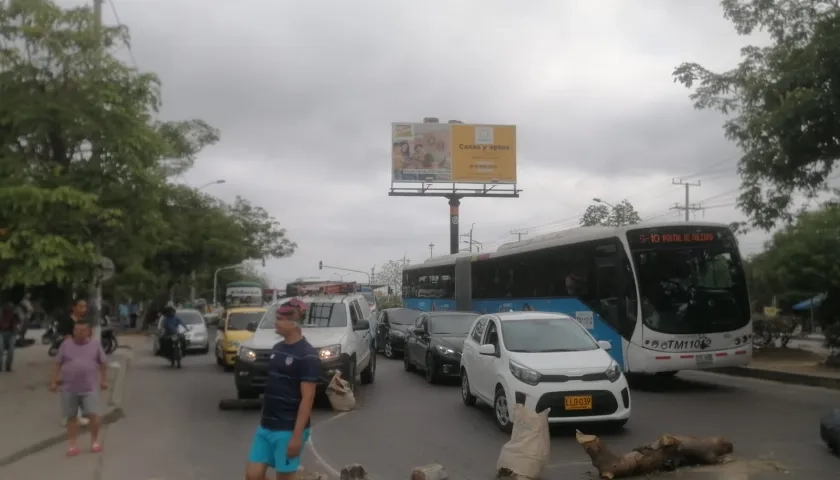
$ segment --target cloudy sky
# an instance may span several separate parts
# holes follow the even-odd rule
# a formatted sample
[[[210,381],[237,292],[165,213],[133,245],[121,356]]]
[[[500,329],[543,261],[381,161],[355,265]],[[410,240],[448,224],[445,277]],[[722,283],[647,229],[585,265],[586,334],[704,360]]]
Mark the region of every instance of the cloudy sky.
[[[696,61],[715,70],[735,66],[739,48],[751,40],[737,36],[716,1],[530,0],[339,1],[243,0],[115,0],[105,6],[105,23],[123,23],[131,29],[133,61],[125,49],[119,54],[142,70],[157,72],[163,83],[165,119],[201,118],[222,130],[221,142],[205,151],[183,181],[196,186],[221,178],[227,182],[205,190],[227,201],[239,194],[264,207],[280,220],[299,248],[292,258],[269,261],[265,270],[278,285],[298,276],[318,276],[317,261],[362,271],[405,255],[415,263],[429,257],[432,242],[435,254],[448,253],[448,209],[445,198],[390,198],[390,123],[433,116],[473,123],[516,124],[517,128],[520,199],[465,199],[461,208],[462,233],[474,223],[474,238],[490,249],[512,239],[511,229],[528,229],[530,236],[575,226],[594,196],[615,203],[627,197],[646,219],[680,219],[670,207],[684,200],[684,189],[671,183],[676,176],[703,185],[691,190],[691,201],[707,207],[695,218],[723,222],[743,219],[734,206],[738,183],[735,167],[739,152],[723,138],[721,116],[693,110],[685,89],[672,81],[671,70],[682,61]],[[741,239],[744,253],[759,251],[766,236],[756,232]],[[83,4],[82,0],[59,0],[62,5]]]

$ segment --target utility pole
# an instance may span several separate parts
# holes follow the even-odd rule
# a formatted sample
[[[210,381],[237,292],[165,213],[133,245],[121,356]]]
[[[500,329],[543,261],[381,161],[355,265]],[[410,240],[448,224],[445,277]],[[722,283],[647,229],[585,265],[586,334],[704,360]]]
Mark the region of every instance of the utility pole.
[[[430,243],[428,246],[430,250],[430,258],[433,258],[433,251],[435,246],[434,243]]]
[[[480,251],[482,246],[481,242],[473,240],[473,235],[475,223],[473,223],[468,233],[462,234],[461,237],[467,238],[461,242],[463,243],[467,243],[468,247],[464,251],[472,252],[474,244],[477,248],[477,251]]]
[[[675,204],[670,210],[683,210],[685,213],[685,220],[687,223],[690,219],[690,212],[704,209],[698,204],[690,204],[690,187],[700,187],[701,185],[700,180],[697,183],[685,182],[681,179],[673,179],[671,184],[678,185],[683,185],[685,189],[685,204],[683,205]]]
[[[101,341],[101,324],[103,317],[102,313],[103,297],[102,282],[105,280],[99,271],[101,267],[97,266],[97,271],[94,277],[94,282],[91,294],[92,313],[93,325],[93,335],[95,343],[99,345]],[[97,44],[97,48],[101,49],[104,48],[101,35],[102,27],[102,13],[104,0],[93,0],[93,24],[95,37]],[[100,257],[102,252],[99,252]]]
[[[515,235],[519,236],[518,237],[517,241],[521,241],[523,236],[527,236],[529,232],[526,230],[511,230],[510,234]]]

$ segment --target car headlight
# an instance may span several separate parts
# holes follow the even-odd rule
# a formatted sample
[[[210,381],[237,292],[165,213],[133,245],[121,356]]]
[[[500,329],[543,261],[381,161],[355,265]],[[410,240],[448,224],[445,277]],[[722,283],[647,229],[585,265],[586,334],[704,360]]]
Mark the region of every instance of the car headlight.
[[[522,382],[533,386],[539,384],[541,377],[541,373],[509,360],[509,368],[512,375]]]
[[[320,359],[323,360],[328,360],[337,357],[341,354],[341,346],[338,344],[334,345],[323,347],[318,350]]]
[[[252,362],[256,360],[256,352],[250,348],[244,347],[240,347],[238,357],[242,360],[248,362]]]
[[[446,356],[450,356],[455,354],[454,350],[441,345],[436,345],[436,350],[441,354]]]
[[[612,362],[605,372],[607,377],[610,382],[615,382],[621,378],[622,373],[620,368],[618,364],[614,362]]]
[[[405,337],[405,333],[401,331],[397,330],[391,330],[389,333],[390,336],[398,338],[402,338]]]

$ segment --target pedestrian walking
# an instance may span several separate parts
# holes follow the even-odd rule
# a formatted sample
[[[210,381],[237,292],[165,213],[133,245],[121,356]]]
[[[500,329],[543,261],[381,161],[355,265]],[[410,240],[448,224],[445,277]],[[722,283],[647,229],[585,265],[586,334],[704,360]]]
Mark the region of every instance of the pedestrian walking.
[[[4,371],[9,373],[12,369],[17,332],[21,322],[17,311],[13,303],[5,302],[0,310],[0,367]]]
[[[310,417],[318,379],[322,370],[317,350],[303,337],[300,323],[307,308],[305,303],[297,299],[293,299],[276,310],[275,332],[283,337],[283,341],[276,344],[271,350],[260,425],[257,429],[250,449],[246,471],[246,480],[265,480],[268,468],[275,469],[277,480],[294,480],[300,464],[300,456],[304,445],[309,437]]]
[[[57,334],[63,339],[62,344],[72,338],[75,324],[84,320],[87,314],[87,301],[81,298],[76,298],[71,303],[69,314],[63,315],[58,319]],[[84,426],[88,424],[88,419],[79,412],[77,419],[78,423]],[[67,417],[63,415],[61,422],[62,426],[67,426]]]
[[[99,391],[108,389],[106,356],[100,345],[91,336],[91,327],[87,322],[81,321],[74,324],[72,339],[63,342],[57,356],[50,384],[50,390],[56,392],[61,385],[61,404],[63,415],[67,420],[68,456],[79,455],[77,440],[79,423],[77,416],[80,410],[83,416],[88,419],[91,436],[91,451],[97,453],[103,451],[99,439],[100,427],[99,406]]]

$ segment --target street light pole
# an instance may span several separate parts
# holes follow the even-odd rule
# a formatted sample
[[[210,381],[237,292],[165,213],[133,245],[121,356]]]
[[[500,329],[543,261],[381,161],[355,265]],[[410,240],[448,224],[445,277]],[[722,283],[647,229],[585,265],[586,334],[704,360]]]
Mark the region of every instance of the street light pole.
[[[217,288],[218,276],[219,272],[223,271],[223,270],[239,268],[243,266],[242,264],[235,264],[237,265],[232,265],[219,268],[214,272],[213,281],[213,305],[215,306],[218,304],[217,299]]]
[[[190,301],[195,308],[196,292],[196,271],[192,269],[191,274]],[[197,192],[209,186],[218,184],[222,184],[227,181],[223,179],[219,179],[205,184],[201,186],[196,189]],[[214,297],[215,295],[215,288],[214,290]]]

